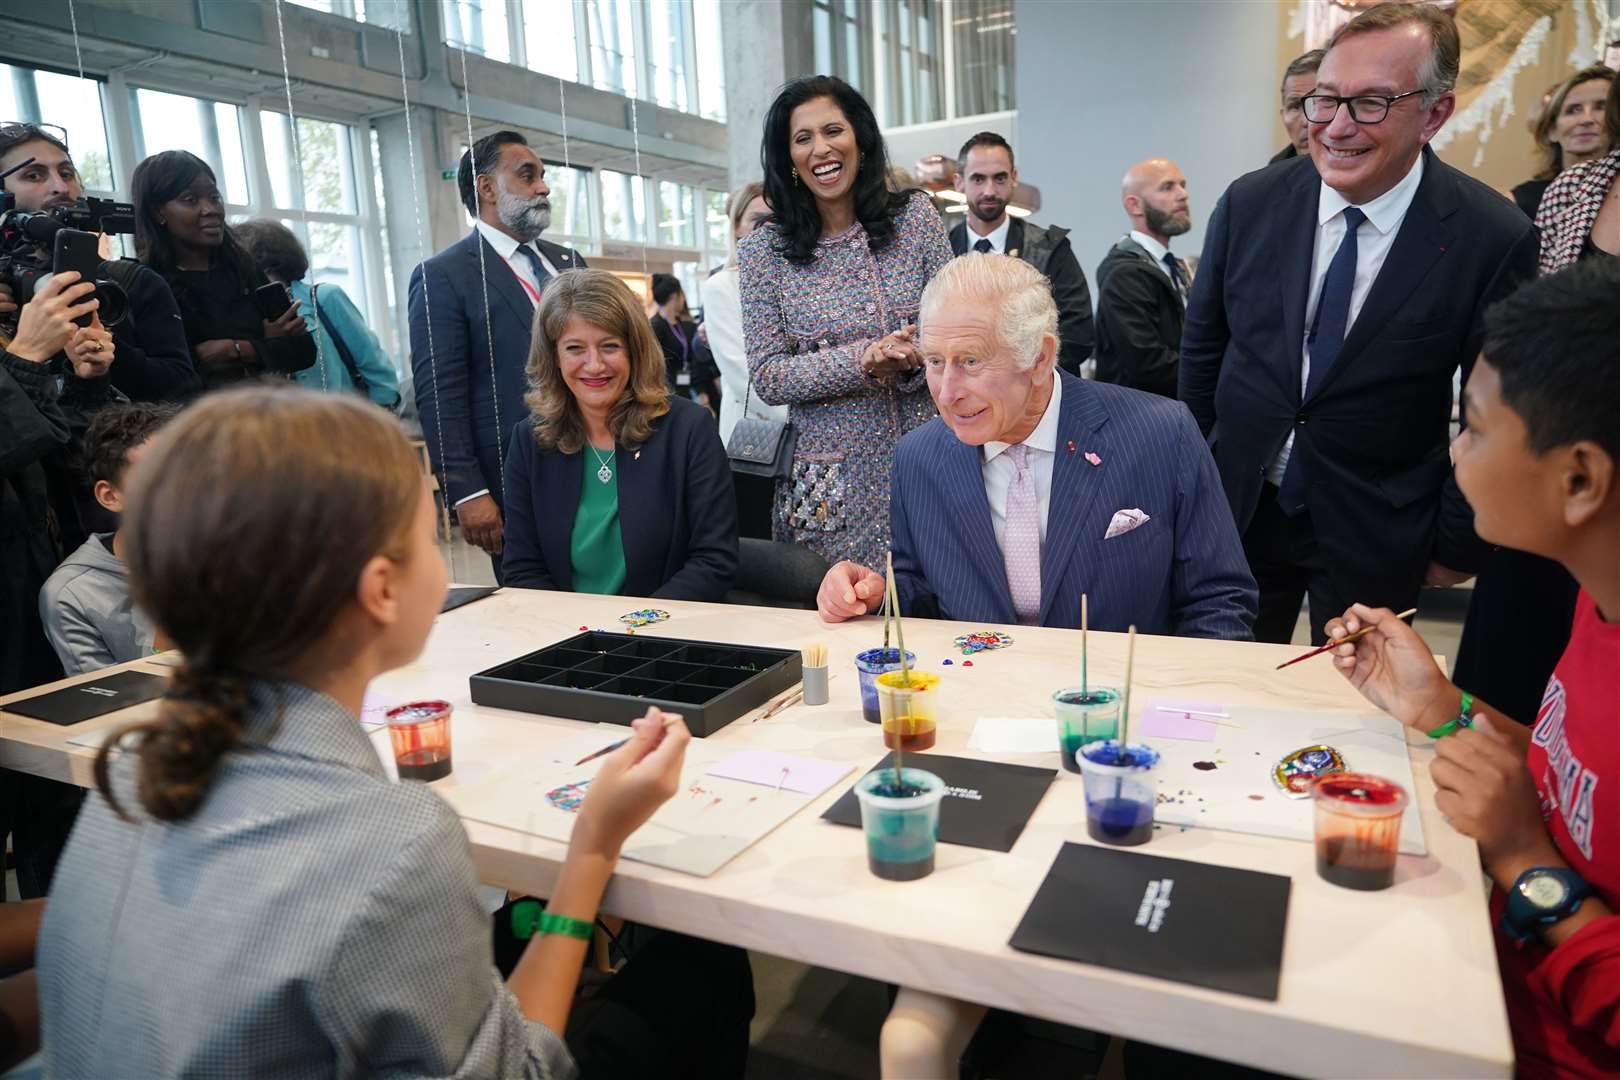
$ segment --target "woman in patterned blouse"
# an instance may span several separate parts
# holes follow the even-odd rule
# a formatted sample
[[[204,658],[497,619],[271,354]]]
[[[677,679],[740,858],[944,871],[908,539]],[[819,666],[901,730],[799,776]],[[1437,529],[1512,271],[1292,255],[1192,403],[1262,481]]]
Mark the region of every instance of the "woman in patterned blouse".
[[[775,538],[803,543],[831,562],[844,559],[879,566],[889,541],[889,473],[898,439],[934,415],[913,326],[924,285],[952,255],[944,226],[926,193],[888,190],[886,152],[871,108],[858,92],[838,78],[814,75],[785,86],[767,114],[762,149],[765,192],[774,217],[738,244],[746,348],[754,393],[769,404],[787,404],[797,437],[790,476],[777,484]]]

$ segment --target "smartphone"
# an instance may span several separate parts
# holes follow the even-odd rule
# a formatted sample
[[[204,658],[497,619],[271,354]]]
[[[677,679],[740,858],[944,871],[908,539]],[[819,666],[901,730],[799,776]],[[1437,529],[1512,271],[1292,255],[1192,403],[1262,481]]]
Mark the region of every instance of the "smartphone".
[[[255,289],[253,294],[255,302],[263,318],[268,321],[276,321],[293,305],[293,298],[285,284],[278,282],[270,282]]]
[[[100,274],[102,262],[98,234],[76,229],[62,228],[56,233],[53,252],[53,274],[71,270],[79,273],[82,281],[94,283]],[[93,313],[80,316],[74,320],[77,325],[84,327],[91,325]]]

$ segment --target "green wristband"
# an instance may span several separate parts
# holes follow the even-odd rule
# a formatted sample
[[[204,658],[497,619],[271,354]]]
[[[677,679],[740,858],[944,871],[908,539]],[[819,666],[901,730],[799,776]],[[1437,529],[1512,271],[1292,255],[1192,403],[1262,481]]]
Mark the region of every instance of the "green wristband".
[[[527,940],[537,935],[556,934],[590,942],[594,935],[594,924],[588,921],[551,913],[545,910],[537,900],[527,900],[513,904],[510,910],[511,924],[514,937],[520,940]]]
[[[1473,697],[1468,691],[1461,691],[1461,702],[1458,716],[1428,732],[1427,736],[1434,739],[1438,739],[1446,736],[1461,728],[1471,727],[1474,719],[1471,714],[1474,701]]]

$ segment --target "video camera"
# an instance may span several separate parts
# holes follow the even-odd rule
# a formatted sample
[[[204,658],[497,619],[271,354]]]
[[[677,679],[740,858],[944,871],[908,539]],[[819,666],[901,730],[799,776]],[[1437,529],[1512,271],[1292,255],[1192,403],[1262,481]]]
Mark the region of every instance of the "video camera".
[[[94,297],[99,301],[98,315],[103,325],[110,327],[122,321],[128,310],[128,294],[109,272],[109,264],[100,258],[98,233],[134,234],[134,206],[96,197],[81,197],[74,205],[34,212],[15,210],[15,195],[0,190],[0,283],[9,287],[19,307],[28,302],[53,273],[75,270],[95,285]],[[80,323],[90,325],[88,315]]]

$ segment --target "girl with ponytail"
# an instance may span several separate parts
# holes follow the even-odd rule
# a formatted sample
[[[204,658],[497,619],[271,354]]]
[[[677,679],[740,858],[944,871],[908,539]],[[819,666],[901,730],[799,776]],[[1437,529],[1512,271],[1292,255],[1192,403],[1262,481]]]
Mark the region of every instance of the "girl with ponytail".
[[[39,987],[46,1074],[66,1076],[573,1076],[577,1065],[563,1037],[588,941],[556,933],[537,933],[503,986],[490,960],[490,930],[459,819],[425,784],[391,781],[357,718],[369,680],[418,656],[447,591],[425,479],[396,421],[357,399],[259,386],[207,396],[166,428],[132,472],[124,526],[133,597],[185,655],[154,720],[125,729],[96,758],[96,784],[61,860],[39,938]],[[650,710],[593,782],[547,910],[562,927],[591,925],[623,840],[675,791],[689,734],[679,719]],[[638,954],[626,971],[679,963],[700,985],[680,1024],[713,1040],[717,995],[705,997],[704,980],[748,978],[745,954],[666,934]],[[584,1075],[644,1060],[648,1046],[596,1037],[579,1056]],[[658,1061],[680,1060],[685,1048],[657,1047]],[[739,1024],[744,1054],[752,999]]]

